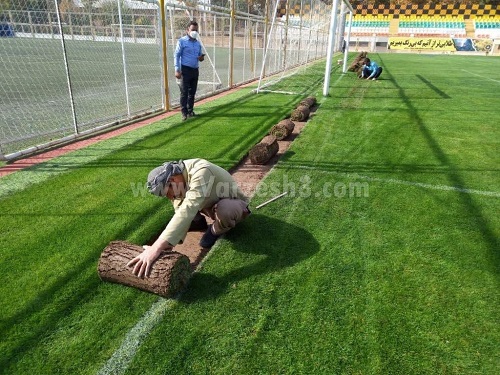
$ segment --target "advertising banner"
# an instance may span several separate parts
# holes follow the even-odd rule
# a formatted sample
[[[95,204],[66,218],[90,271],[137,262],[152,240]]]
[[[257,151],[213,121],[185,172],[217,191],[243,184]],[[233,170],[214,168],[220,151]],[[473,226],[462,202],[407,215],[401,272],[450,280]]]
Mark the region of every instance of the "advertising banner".
[[[482,51],[487,52],[491,50],[493,44],[493,40],[489,39],[456,38],[427,38],[405,37],[393,37],[389,39],[388,48],[396,50],[412,50],[447,51],[469,51],[473,52],[478,51]]]
[[[454,44],[457,51],[481,51],[488,52],[491,50],[493,43],[493,39],[481,39],[461,38],[453,39]]]
[[[406,50],[410,49],[427,50],[454,51],[456,50],[452,38],[426,38],[404,37],[394,37],[389,39],[389,49],[402,49]]]

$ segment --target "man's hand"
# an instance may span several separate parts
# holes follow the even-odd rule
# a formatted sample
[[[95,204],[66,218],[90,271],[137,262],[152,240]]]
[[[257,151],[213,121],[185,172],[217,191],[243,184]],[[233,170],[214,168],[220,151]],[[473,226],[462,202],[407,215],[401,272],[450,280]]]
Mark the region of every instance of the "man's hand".
[[[199,56],[198,59],[200,62],[204,61],[204,56],[206,55],[203,54]]]
[[[175,77],[178,79],[180,79],[182,77],[182,73],[180,71],[176,71],[175,73]]]
[[[138,277],[143,278],[144,276],[149,277],[149,272],[150,274],[151,267],[161,253],[161,249],[158,249],[152,246],[144,245],[143,247],[144,251],[139,255],[126,264],[128,267],[135,266],[132,272]]]

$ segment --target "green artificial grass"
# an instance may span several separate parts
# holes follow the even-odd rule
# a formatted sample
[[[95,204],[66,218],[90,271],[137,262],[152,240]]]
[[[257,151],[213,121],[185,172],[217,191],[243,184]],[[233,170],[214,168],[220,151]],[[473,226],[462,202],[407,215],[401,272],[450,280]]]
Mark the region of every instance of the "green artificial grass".
[[[308,87],[298,95],[260,94],[231,97],[202,106],[200,118],[180,124],[172,118],[89,148],[71,154],[59,166],[57,159],[28,171],[42,176],[23,189],[23,172],[6,177],[13,188],[0,199],[1,299],[2,333],[0,373],[73,374],[117,373],[139,374],[495,374],[500,366],[498,312],[500,209],[498,137],[494,103],[500,77],[494,67],[499,58],[394,54],[371,55],[385,69],[380,81],[361,81],[350,74],[333,76],[329,98],[320,98],[322,68],[320,63],[290,78],[286,88]],[[321,106],[251,200],[252,208],[284,190],[288,195],[256,211],[216,245],[183,294],[173,303],[133,289],[100,282],[96,270],[98,255],[110,240],[123,239],[142,244],[161,229],[173,211],[166,203],[137,191],[151,167],[171,158],[204,157],[228,168],[234,166],[251,146],[308,93],[317,94]]]

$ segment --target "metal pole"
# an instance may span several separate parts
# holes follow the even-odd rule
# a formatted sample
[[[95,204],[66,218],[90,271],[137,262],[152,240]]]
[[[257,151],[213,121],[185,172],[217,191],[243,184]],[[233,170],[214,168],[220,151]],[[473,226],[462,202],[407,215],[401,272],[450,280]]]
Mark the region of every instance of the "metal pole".
[[[164,96],[165,109],[166,111],[170,110],[169,85],[168,84],[168,73],[167,50],[167,44],[166,25],[165,2],[165,0],[160,0],[161,27],[162,43],[162,52],[163,74]]]
[[[216,56],[216,31],[217,15],[213,13],[213,49],[212,47],[213,64],[214,68],[212,70],[212,81],[215,82],[215,77],[217,74],[219,84],[215,86],[215,90],[222,88],[222,83],[216,71],[215,66],[216,60],[215,62]]]
[[[75,107],[71,81],[66,49],[64,41],[64,35],[61,21],[60,12],[58,4],[58,0],[54,0],[56,10],[58,25],[60,31],[62,48],[66,74],[68,90],[69,92],[70,102],[72,115],[75,134],[79,134],[79,130],[77,124],[76,110]]]
[[[353,13],[351,12],[349,12],[349,24],[346,43],[344,54],[343,69],[343,73],[346,73],[347,71],[347,63],[349,48],[351,32],[351,28],[352,24]]]
[[[336,33],[337,38],[336,39],[335,46],[338,48],[335,50],[339,51],[341,50],[344,38],[345,24],[345,11],[346,5],[342,1],[339,5],[339,12]]]
[[[301,0],[299,18],[300,18],[299,31],[298,51],[297,52],[297,62],[300,64],[306,62],[308,61],[304,61],[302,59],[302,48],[301,50],[302,42],[302,37],[303,17],[303,6],[304,8],[303,0]]]
[[[256,77],[257,57],[257,51],[259,44],[258,34],[259,30],[259,23],[257,20],[255,23],[254,39],[254,43],[253,66],[252,77],[254,78]]]
[[[254,57],[253,38],[253,32],[252,34],[253,27],[252,22],[253,21],[249,20],[251,26],[249,29],[249,39],[250,59],[250,65],[251,77],[254,78],[255,72],[254,73],[255,68],[254,61]]]
[[[127,72],[126,63],[125,49],[124,42],[123,23],[121,9],[121,1],[117,0],[118,8],[118,13],[120,25],[120,34],[122,54],[123,71],[124,75],[125,92],[127,109],[127,114],[130,118],[131,111],[130,110],[130,106],[128,86]]]
[[[212,54],[214,58],[214,68],[215,66],[216,53],[215,55],[216,48],[216,29],[217,15],[214,14],[213,17],[213,37],[212,46],[213,44],[212,50]],[[215,77],[216,71],[215,69],[216,68],[212,69],[212,82],[214,82],[213,88],[217,90],[217,86],[215,86]]]
[[[169,13],[170,24],[171,40],[172,47],[174,50],[176,46],[175,44],[175,40],[174,21],[174,15],[172,11],[172,9],[169,5],[168,13]],[[175,9],[175,6],[174,7]]]
[[[231,0],[230,26],[230,44],[229,65],[229,88],[233,87],[233,79],[234,59],[234,33],[235,27],[234,23],[235,17],[235,0]]]
[[[258,87],[256,90],[256,93],[259,93],[260,88],[262,80],[264,76],[265,67],[266,59],[270,41],[272,39],[268,36],[267,41],[267,42],[263,56],[262,65],[260,76],[259,80]],[[271,25],[269,33],[270,35],[273,30],[276,17],[274,16]],[[276,0],[274,12],[274,15],[276,14],[279,1],[277,0]]]
[[[286,7],[285,26],[284,47],[282,69],[286,70],[287,55],[288,35],[289,18],[290,6],[290,1],[286,0]]]
[[[268,47],[268,37],[269,17],[269,10],[270,10],[268,5],[269,1],[266,1],[265,6],[265,13],[264,32],[264,36],[263,43],[262,48],[263,46],[263,52],[265,52],[266,48],[267,45]],[[261,78],[265,73],[265,66],[263,66],[261,74]],[[259,87],[260,85],[260,80],[259,82]],[[265,62],[265,57],[264,60]]]
[[[337,18],[338,4],[338,0],[334,0],[331,13],[330,27],[328,40],[327,59],[325,70],[325,74],[323,92],[323,96],[328,96],[329,87],[330,83],[331,69],[332,58],[334,50],[335,38],[335,34],[337,26]]]
[[[247,32],[248,28],[248,17],[245,21],[245,31],[243,45],[243,60],[242,73],[243,81],[245,81],[245,71],[247,55],[247,40],[249,33]]]
[[[311,44],[312,26],[313,25],[312,18],[312,8],[313,10],[312,4],[312,0],[310,0],[310,7],[311,11],[309,13],[309,34],[308,39],[309,41],[308,46],[306,52],[306,63],[309,62],[309,54],[312,43]],[[316,38],[315,45],[316,45],[316,47],[318,42]]]

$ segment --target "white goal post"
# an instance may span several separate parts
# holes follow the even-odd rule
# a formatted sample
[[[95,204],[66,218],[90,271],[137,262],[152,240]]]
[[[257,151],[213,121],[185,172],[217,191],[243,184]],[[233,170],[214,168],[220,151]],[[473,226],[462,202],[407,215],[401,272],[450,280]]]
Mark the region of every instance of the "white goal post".
[[[333,6],[331,11],[331,15],[327,60],[325,68],[325,74],[323,90],[323,95],[328,96],[330,82],[332,59],[334,50],[339,48],[342,42],[344,46],[344,54],[343,71],[345,74],[346,65],[350,36],[350,27],[352,19],[353,9],[347,0],[342,0],[342,7],[340,12],[338,11],[339,5],[339,0],[334,0]],[[345,44],[339,38],[343,39],[345,27],[345,7],[349,10],[350,15],[349,30],[347,34],[347,40]]]
[[[292,90],[280,84],[284,78],[299,72],[301,67],[305,67],[311,62],[323,58],[327,59],[325,71],[325,84],[329,85],[330,76],[333,54],[342,50],[344,54],[343,72],[346,71],[349,35],[349,31],[345,33],[345,23],[346,14],[350,13],[352,19],[353,9],[347,0],[336,0],[328,4],[320,0],[302,0],[298,1],[288,0],[282,1],[276,0],[270,3],[271,11],[271,24],[266,36],[266,44],[257,88],[255,92],[274,92],[286,94],[298,94]],[[275,75],[271,68],[275,64],[281,65],[282,69],[275,70],[281,74]],[[348,42],[344,42],[344,33],[346,36]],[[339,12],[339,2],[343,4]]]

